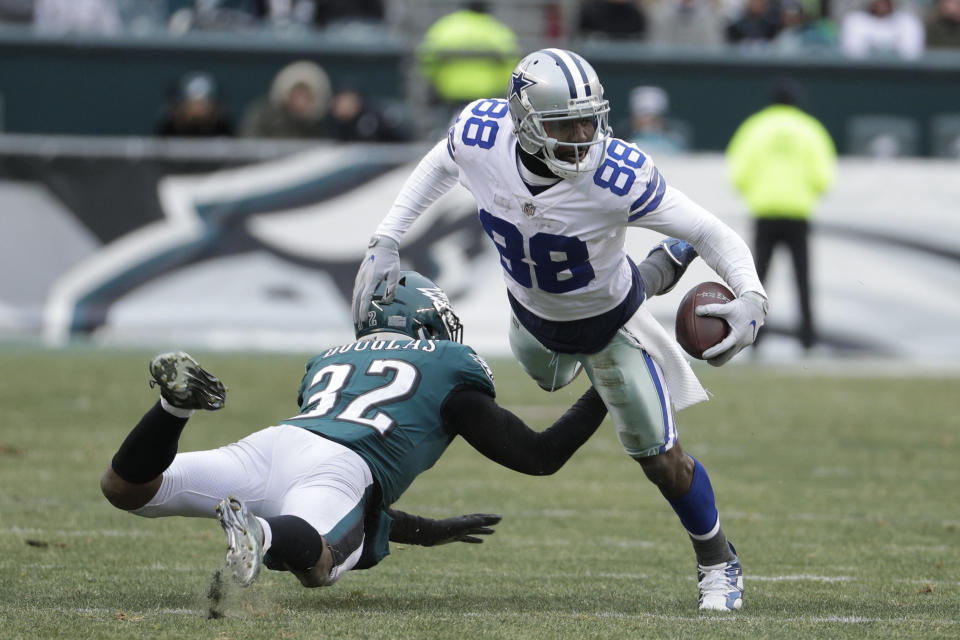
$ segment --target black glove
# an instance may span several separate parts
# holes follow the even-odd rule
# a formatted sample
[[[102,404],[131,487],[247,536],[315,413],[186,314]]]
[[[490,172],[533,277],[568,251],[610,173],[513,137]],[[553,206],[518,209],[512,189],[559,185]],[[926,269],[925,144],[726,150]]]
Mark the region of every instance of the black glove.
[[[493,534],[495,530],[489,527],[496,524],[501,520],[501,516],[494,514],[470,514],[439,520],[434,520],[387,508],[386,513],[393,519],[389,540],[394,542],[430,546],[445,544],[453,542],[482,543],[483,539],[476,536]]]

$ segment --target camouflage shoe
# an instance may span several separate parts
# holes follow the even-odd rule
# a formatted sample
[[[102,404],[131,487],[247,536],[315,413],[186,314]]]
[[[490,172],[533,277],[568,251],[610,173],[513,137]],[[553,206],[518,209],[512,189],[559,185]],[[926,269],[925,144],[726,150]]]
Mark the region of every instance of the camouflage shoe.
[[[149,369],[153,379],[150,383],[151,387],[159,386],[161,395],[171,406],[184,409],[200,409],[212,411],[222,408],[225,403],[226,388],[217,378],[205,370],[187,353],[181,351],[162,353],[154,357],[150,364]]]

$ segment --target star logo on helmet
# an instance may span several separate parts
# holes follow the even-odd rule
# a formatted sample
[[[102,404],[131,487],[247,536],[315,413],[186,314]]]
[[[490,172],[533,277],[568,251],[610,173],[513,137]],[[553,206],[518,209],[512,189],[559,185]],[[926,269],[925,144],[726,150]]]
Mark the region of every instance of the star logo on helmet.
[[[526,77],[522,71],[517,71],[511,75],[511,85],[509,95],[511,98],[516,95],[519,99],[521,91],[530,86],[536,84],[536,82]]]

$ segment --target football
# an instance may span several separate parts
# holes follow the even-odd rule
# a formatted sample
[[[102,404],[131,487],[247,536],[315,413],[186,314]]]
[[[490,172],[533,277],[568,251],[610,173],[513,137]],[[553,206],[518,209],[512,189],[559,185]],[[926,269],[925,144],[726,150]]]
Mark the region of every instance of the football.
[[[678,307],[675,324],[675,333],[677,341],[686,352],[697,359],[703,359],[703,352],[715,345],[728,335],[730,328],[724,319],[717,317],[696,315],[696,308],[703,305],[719,303],[725,304],[730,302],[736,297],[727,287],[717,282],[707,281],[696,285],[685,294]]]

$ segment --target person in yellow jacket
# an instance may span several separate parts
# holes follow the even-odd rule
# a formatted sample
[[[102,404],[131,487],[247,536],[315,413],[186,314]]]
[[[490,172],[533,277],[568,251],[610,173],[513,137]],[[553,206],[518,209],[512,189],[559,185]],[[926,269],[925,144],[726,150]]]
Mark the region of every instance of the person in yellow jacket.
[[[745,200],[755,220],[754,260],[761,281],[765,280],[774,249],[781,244],[786,245],[792,256],[800,309],[799,339],[805,350],[809,350],[816,340],[811,301],[808,242],[809,222],[819,198],[832,184],[836,168],[836,150],[830,135],[819,121],[796,106],[797,86],[791,81],[781,81],[774,91],[772,104],[747,118],[736,130],[726,150],[726,156],[730,178]]]
[[[469,2],[466,8],[443,16],[429,27],[417,51],[421,72],[430,81],[438,99],[447,104],[461,106],[475,99],[502,94],[519,59],[519,50],[515,33],[489,13],[486,2]]]

